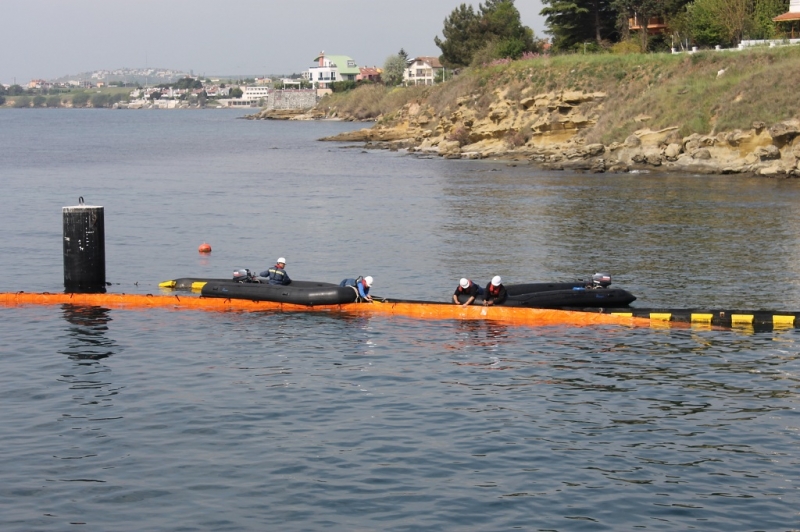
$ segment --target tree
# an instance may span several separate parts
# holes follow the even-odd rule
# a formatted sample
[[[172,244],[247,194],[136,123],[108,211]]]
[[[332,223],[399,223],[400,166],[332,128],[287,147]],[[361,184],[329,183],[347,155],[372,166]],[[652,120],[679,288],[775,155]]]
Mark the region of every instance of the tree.
[[[640,41],[641,52],[647,52],[648,46],[649,34],[647,28],[648,23],[651,18],[666,15],[668,0],[613,0],[612,5],[618,12],[618,25],[628,28],[628,18],[636,17],[641,28],[638,32]]]
[[[19,85],[17,84],[13,84],[15,85],[12,85],[8,88],[7,93],[10,96],[19,96],[25,94],[25,89]]]
[[[727,45],[736,46],[741,40],[751,21],[749,10],[752,0],[696,0],[686,8],[689,15],[692,39],[699,45]]]
[[[231,98],[240,98],[243,96],[243,92],[241,88],[237,87],[233,87],[232,89],[231,87],[230,94]]]
[[[381,74],[381,78],[385,85],[390,86],[400,85],[403,81],[405,71],[407,66],[406,59],[399,54],[387,57],[383,67],[383,71]]]
[[[480,9],[482,17],[481,24],[487,37],[485,42],[496,42],[496,58],[508,58],[517,59],[527,51],[534,51],[535,47],[533,30],[522,25],[519,13],[512,0],[487,0],[486,5],[481,5]]]
[[[773,20],[774,17],[787,12],[788,8],[786,0],[756,0],[752,16],[752,28],[750,34],[750,38],[757,39],[771,39],[776,37],[778,33],[777,25]]]
[[[473,63],[474,55],[480,50],[491,50],[495,58],[509,57],[515,59],[521,57],[523,53],[535,51],[539,48],[539,43],[535,40],[533,30],[521,24],[520,14],[514,5],[514,0],[487,0],[485,4],[480,4],[477,12],[470,6],[462,4],[445,20],[443,29],[444,41],[435,36],[434,42],[443,51],[440,60],[445,66],[453,68],[467,66]]]
[[[185,89],[189,90],[194,89],[199,89],[203,87],[202,82],[196,78],[186,77],[177,81],[174,85],[175,88],[180,89]]]
[[[441,41],[437,35],[433,41],[441,51],[440,61],[445,65],[452,68],[464,67],[470,64],[474,53],[480,46],[477,40],[479,18],[472,7],[462,3],[459,7],[454,10],[449,17],[445,19],[442,33],[445,39]]]
[[[715,8],[721,24],[725,31],[732,45],[736,46],[742,39],[746,30],[749,26],[751,22],[750,13],[751,0],[714,0]]]
[[[611,4],[611,0],[543,0],[543,4],[548,5],[541,10],[540,14],[545,16],[549,32],[553,37],[553,47],[558,50],[565,50],[574,49],[587,42],[594,42],[599,45],[608,40],[616,40],[618,36],[616,21],[617,15]]]

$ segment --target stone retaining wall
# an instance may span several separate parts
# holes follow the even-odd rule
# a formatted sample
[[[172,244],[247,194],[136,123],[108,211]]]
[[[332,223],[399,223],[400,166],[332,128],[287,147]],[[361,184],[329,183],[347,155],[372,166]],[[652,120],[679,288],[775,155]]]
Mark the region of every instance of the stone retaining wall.
[[[294,90],[278,90],[270,91],[265,101],[265,105],[264,109],[268,110],[285,109],[307,110],[312,108],[316,105],[317,101],[316,91],[312,89],[298,89]]]

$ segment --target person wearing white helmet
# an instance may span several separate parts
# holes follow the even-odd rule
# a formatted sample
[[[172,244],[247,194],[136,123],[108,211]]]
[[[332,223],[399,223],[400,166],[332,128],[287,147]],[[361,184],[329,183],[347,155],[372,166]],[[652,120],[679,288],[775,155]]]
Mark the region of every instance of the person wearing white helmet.
[[[372,297],[368,294],[373,283],[373,279],[370,275],[364,277],[360,276],[356,278],[348,278],[341,281],[339,286],[343,287],[350,286],[356,290],[359,298],[372,303]]]
[[[467,278],[461,278],[459,283],[453,295],[453,304],[462,304],[462,307],[466,307],[472,304],[475,300],[477,296],[483,295],[483,289]],[[466,298],[463,303],[459,300]]]
[[[285,270],[286,258],[281,257],[276,261],[276,265],[260,273],[258,277],[267,278],[268,280],[268,284],[273,285],[287,285],[291,283],[291,280]]]
[[[500,276],[494,276],[491,281],[487,285],[485,291],[483,305],[488,306],[499,305],[505,302],[508,296],[507,291],[503,284]]]

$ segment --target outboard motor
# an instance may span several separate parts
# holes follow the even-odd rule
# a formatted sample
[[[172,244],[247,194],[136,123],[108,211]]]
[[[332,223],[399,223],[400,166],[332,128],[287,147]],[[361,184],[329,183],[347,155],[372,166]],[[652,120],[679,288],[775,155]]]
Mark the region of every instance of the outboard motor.
[[[250,270],[245,268],[244,268],[234,270],[232,280],[236,282],[244,283],[248,283],[255,282],[255,277]]]
[[[592,277],[592,288],[608,288],[611,283],[611,276],[607,274],[603,273],[595,273]]]

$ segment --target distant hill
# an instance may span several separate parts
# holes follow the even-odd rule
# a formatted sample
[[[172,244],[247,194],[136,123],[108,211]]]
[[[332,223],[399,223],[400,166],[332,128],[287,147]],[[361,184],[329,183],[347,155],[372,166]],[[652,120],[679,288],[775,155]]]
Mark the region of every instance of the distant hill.
[[[180,70],[156,68],[122,68],[113,70],[99,70],[64,76],[49,81],[56,83],[65,83],[71,81],[77,81],[81,82],[88,81],[93,83],[102,82],[108,83],[116,81],[121,81],[127,83],[146,85],[155,85],[163,83],[172,83],[191,74]]]
[[[195,77],[194,73],[174,69],[152,68],[121,68],[113,70],[98,70],[59,77],[48,81],[55,83],[65,83],[72,81],[97,83],[101,81],[107,83],[120,81],[129,84],[148,85],[152,86],[162,84],[171,83],[188,76]],[[264,74],[250,74],[208,75],[204,73],[196,75],[202,78],[232,80],[244,80],[264,77]],[[265,77],[284,77],[270,74]]]

